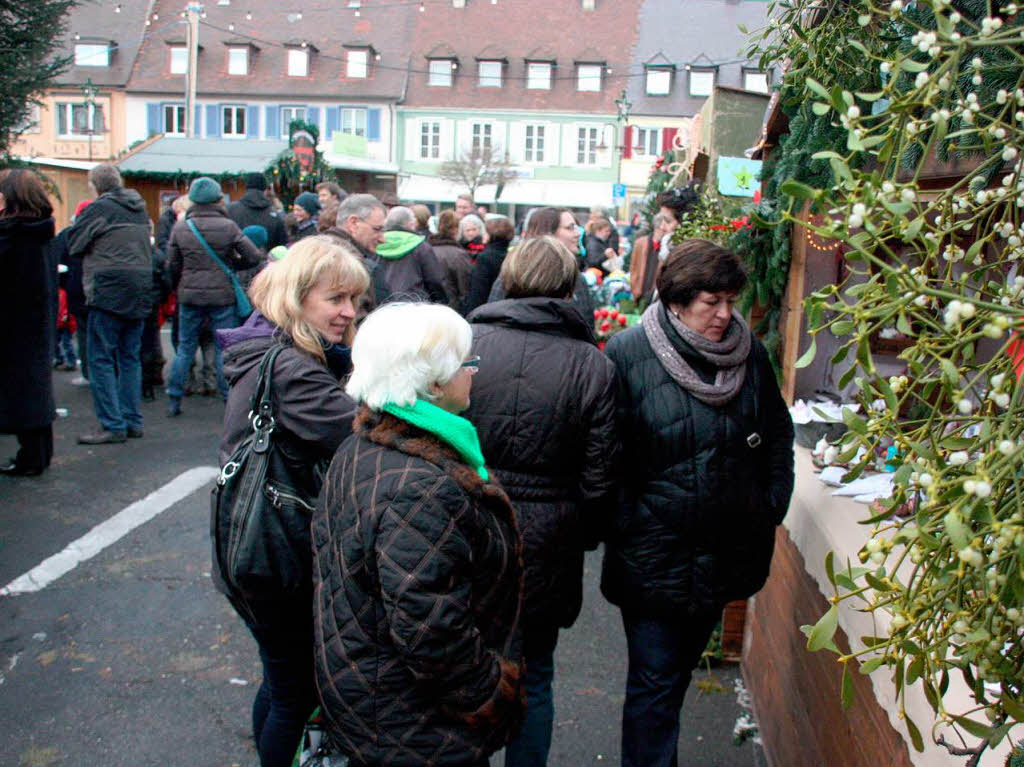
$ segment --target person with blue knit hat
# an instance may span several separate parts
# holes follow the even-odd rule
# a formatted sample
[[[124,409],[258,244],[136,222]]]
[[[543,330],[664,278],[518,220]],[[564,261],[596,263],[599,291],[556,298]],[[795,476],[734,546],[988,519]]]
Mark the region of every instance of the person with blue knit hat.
[[[311,192],[303,192],[296,197],[292,209],[292,214],[296,222],[296,227],[288,246],[306,237],[317,234],[317,217],[321,209],[321,205],[318,196]]]

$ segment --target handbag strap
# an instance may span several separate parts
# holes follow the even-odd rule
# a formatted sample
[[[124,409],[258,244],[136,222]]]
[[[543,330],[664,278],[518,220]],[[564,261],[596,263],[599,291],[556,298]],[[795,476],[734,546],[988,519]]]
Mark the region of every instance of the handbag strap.
[[[240,288],[241,286],[234,272],[215,252],[200,232],[192,219],[186,219],[186,223],[199,242],[206,252],[223,271],[235,287]]]
[[[269,448],[271,435],[275,426],[275,422],[272,399],[273,375],[273,368],[278,356],[284,348],[282,344],[276,344],[266,352],[259,366],[254,393],[250,405],[250,419],[256,436],[253,442],[253,451],[259,453],[265,452]]]

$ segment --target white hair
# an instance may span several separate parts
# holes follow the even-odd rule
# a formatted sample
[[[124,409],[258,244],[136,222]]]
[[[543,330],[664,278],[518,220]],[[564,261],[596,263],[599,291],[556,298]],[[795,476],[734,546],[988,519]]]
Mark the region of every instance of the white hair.
[[[482,236],[485,232],[485,226],[482,220],[475,214],[468,214],[459,220],[459,236],[461,239],[464,235],[465,227],[470,224],[476,225],[479,235]]]
[[[469,323],[447,305],[420,303],[391,303],[380,307],[369,315],[360,326],[351,351],[353,370],[346,387],[347,394],[374,410],[380,410],[385,404],[392,403],[401,406],[410,406],[420,398],[433,400],[429,385],[436,383],[443,384],[452,379],[469,353],[472,342],[472,332]]]

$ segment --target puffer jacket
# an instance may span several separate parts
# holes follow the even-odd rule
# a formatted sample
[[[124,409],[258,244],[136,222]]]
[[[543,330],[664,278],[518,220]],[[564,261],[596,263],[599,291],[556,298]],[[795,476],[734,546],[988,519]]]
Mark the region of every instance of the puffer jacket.
[[[268,251],[279,245],[285,245],[288,239],[283,215],[274,209],[271,203],[260,190],[248,189],[239,199],[229,204],[227,209],[229,217],[242,229],[252,225],[262,226],[266,229],[268,238],[266,247]]]
[[[143,199],[136,190],[118,187],[101,195],[82,211],[69,232],[69,258],[82,257],[83,287],[88,308],[101,310],[128,319],[142,319],[149,315],[151,308],[151,291],[153,279],[153,263],[150,240],[150,222]]]
[[[583,550],[595,547],[614,503],[614,472],[618,451],[615,418],[614,365],[595,347],[592,331],[569,301],[549,298],[507,299],[478,308],[470,317],[474,337],[473,352],[481,357],[480,370],[474,377],[470,407],[464,415],[476,425],[487,465],[493,468],[515,507],[524,543],[525,584],[524,631],[572,626],[582,606]]]
[[[229,267],[236,271],[257,266],[263,259],[263,254],[242,232],[228,216],[220,203],[209,204],[197,204],[190,208],[185,220],[175,223],[169,242],[166,266],[172,285],[178,291],[178,303],[200,306],[227,306],[235,304],[235,294],[230,280],[219,265],[209,256],[187,224],[191,219],[210,247]]]
[[[329,730],[354,763],[400,767],[477,764],[503,745],[518,726],[523,706],[519,618],[521,599],[521,546],[513,512],[506,495],[495,483],[485,481],[452,450],[437,438],[389,414],[375,414],[364,408],[356,419],[355,434],[341,446],[332,462],[313,518],[315,663],[318,691]]]
[[[729,403],[717,408],[697,400],[671,378],[657,358],[641,325],[615,335],[606,349],[617,371],[619,432],[621,436],[623,487],[618,511],[607,538],[601,589],[610,602],[649,618],[719,611],[726,602],[747,597],[759,590],[768,576],[776,528],[786,513],[793,487],[793,426],[763,344],[753,338],[743,388]],[[673,346],[705,381],[713,380],[715,369],[678,335],[661,307],[658,318]]]
[[[583,318],[592,317],[595,309],[594,298],[585,280],[580,275],[575,282],[572,301]],[[487,301],[492,302],[505,300],[505,289],[500,277],[493,282]]]

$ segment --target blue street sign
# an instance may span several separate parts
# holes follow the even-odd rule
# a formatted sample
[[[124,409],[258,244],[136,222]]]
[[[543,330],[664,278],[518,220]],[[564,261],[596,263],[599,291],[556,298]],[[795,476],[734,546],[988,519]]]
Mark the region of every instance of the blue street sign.
[[[626,200],[626,185],[621,183],[614,183],[612,193],[613,199],[618,200]]]

